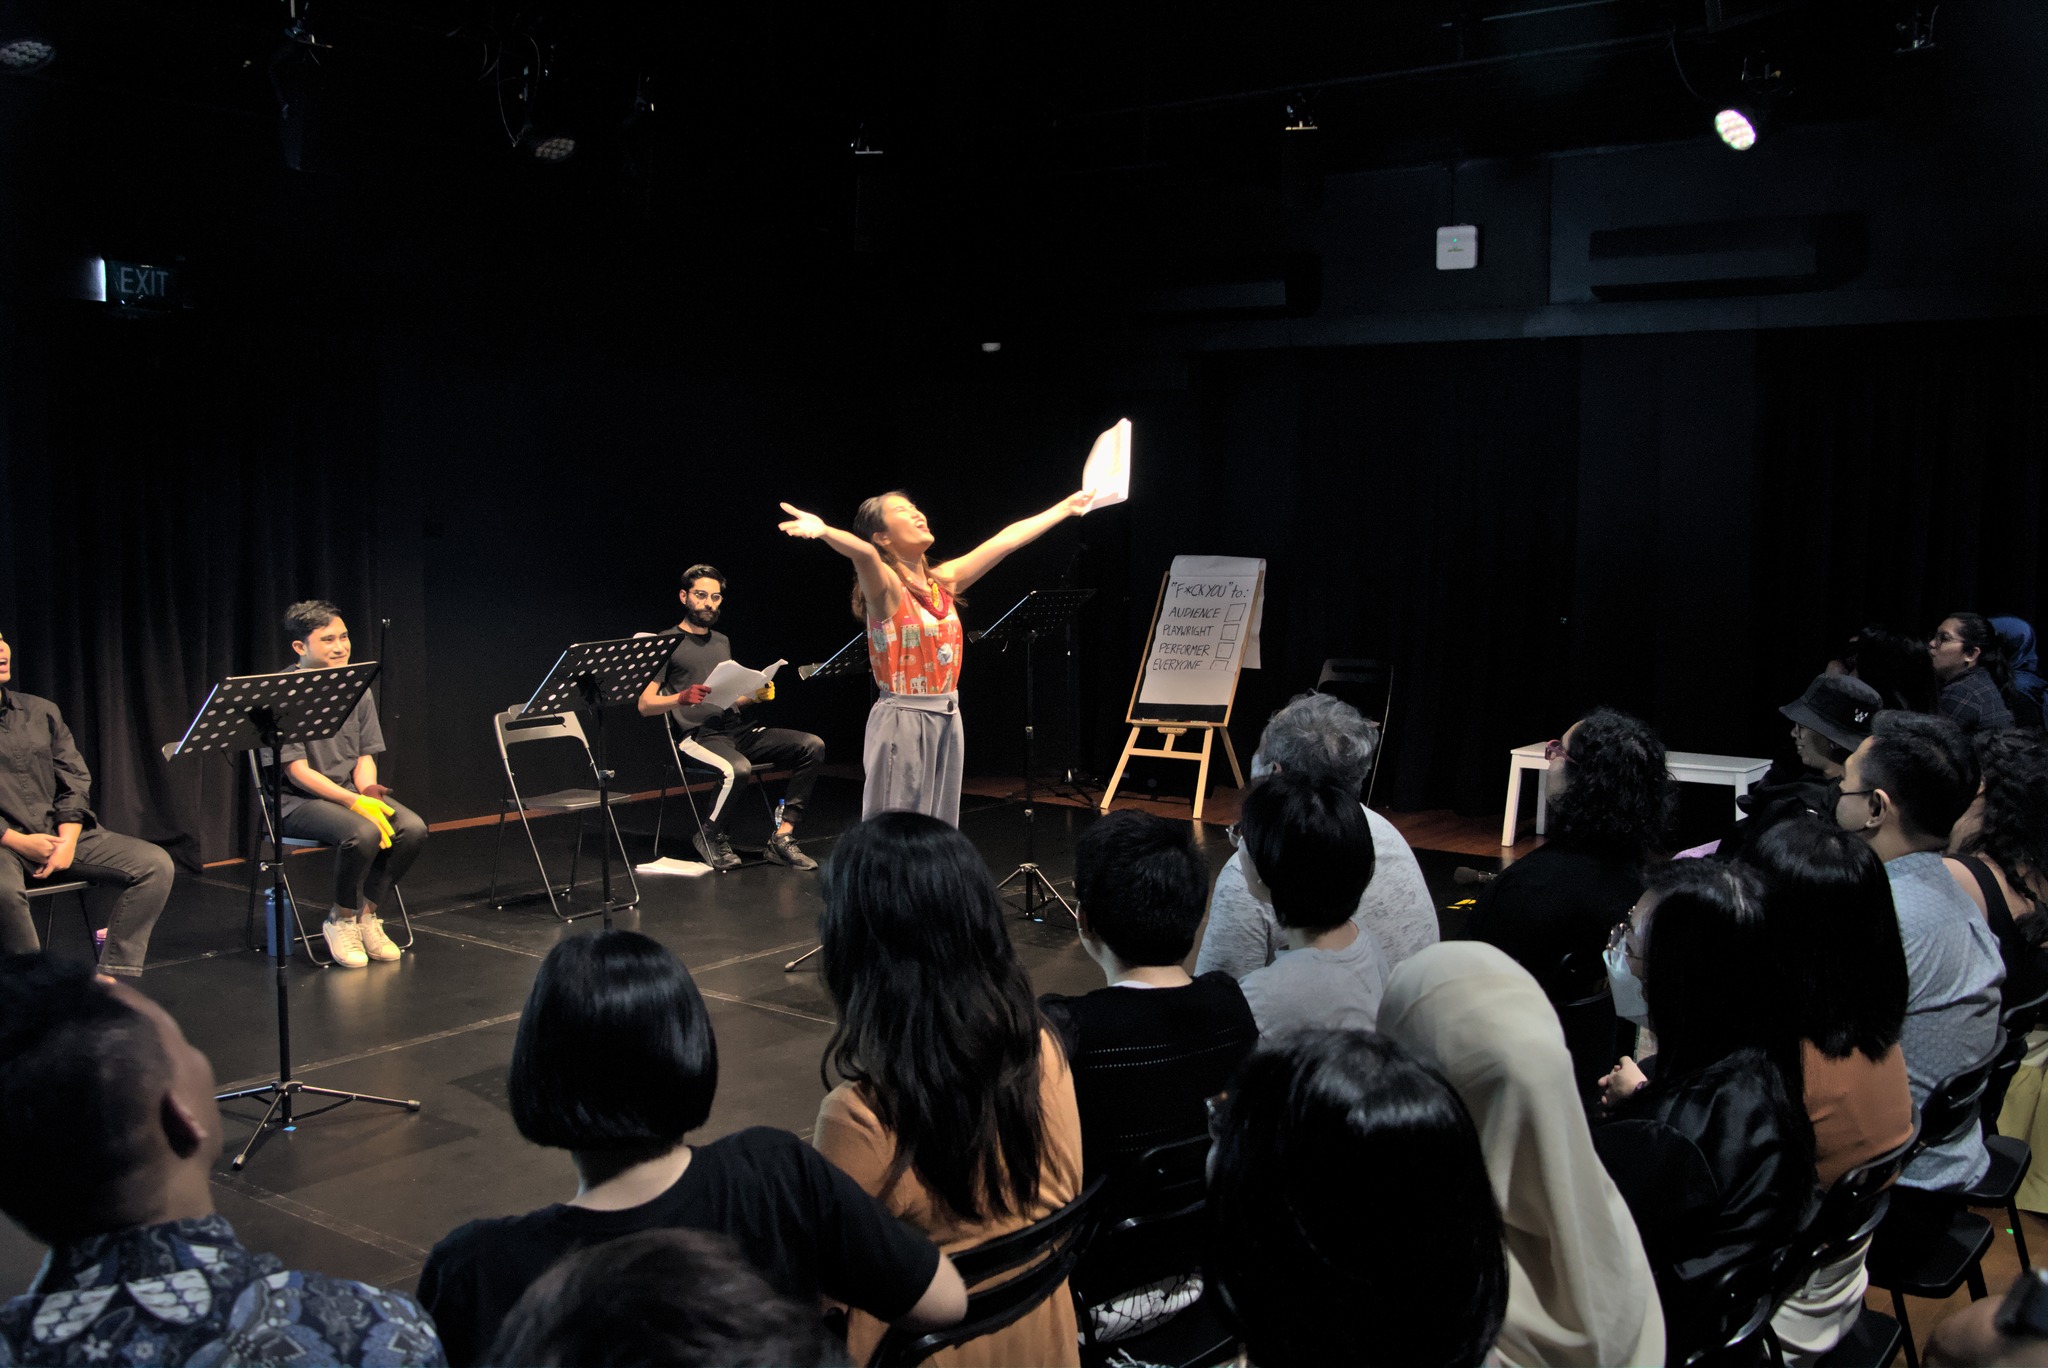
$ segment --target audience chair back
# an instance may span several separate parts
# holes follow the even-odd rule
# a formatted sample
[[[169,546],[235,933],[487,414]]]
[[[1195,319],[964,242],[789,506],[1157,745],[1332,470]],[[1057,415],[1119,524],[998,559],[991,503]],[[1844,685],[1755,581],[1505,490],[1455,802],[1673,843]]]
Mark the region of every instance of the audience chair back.
[[[1705,1363],[1742,1362],[1756,1358],[1755,1343],[1768,1332],[1770,1318],[1778,1302],[1778,1274],[1785,1256],[1782,1250],[1761,1270],[1753,1263],[1731,1265],[1718,1276],[1708,1299],[1722,1311],[1719,1323],[1703,1343],[1691,1349],[1682,1360],[1686,1368]]]
[[[1898,1147],[1842,1174],[1826,1193],[1805,1226],[1795,1238],[1778,1282],[1778,1301],[1801,1291],[1815,1272],[1847,1259],[1875,1233],[1890,1205],[1890,1188],[1918,1148],[1918,1123],[1912,1135]]]
[[[2008,1053],[2009,1037],[2001,1026],[1988,1053],[1976,1064],[1943,1081],[1930,1093],[1921,1111],[1920,1127],[1921,1150],[1960,1140],[1973,1130],[1981,1131],[1981,1113],[1991,1076]]]
[[[868,1360],[868,1368],[906,1368],[923,1362],[935,1353],[996,1332],[1016,1322],[1060,1290],[1092,1237],[1094,1214],[1105,1180],[1097,1177],[1068,1205],[1027,1227],[952,1255],[954,1264],[971,1291],[965,1316],[954,1326],[922,1334],[894,1326],[883,1337]],[[985,1287],[982,1285],[1005,1274],[1015,1275]]]

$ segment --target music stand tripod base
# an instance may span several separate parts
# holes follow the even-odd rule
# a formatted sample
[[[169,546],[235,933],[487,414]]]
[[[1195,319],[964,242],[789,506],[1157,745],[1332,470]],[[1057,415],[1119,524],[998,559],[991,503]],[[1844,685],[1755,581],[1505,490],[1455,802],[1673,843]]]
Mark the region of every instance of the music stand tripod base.
[[[267,776],[271,814],[280,813],[284,765],[278,762],[282,743],[322,740],[338,732],[380,669],[376,662],[230,678],[216,685],[180,741],[165,749],[167,760],[189,752],[262,750],[274,757]],[[221,1102],[268,1097],[268,1106],[230,1168],[240,1171],[262,1141],[275,1131],[296,1131],[298,1122],[355,1101],[419,1112],[422,1102],[307,1085],[292,1076],[287,965],[294,936],[286,921],[291,914],[283,880],[282,819],[273,835],[270,939],[274,966],[279,1063],[278,1076],[269,1083],[216,1095]],[[294,1101],[306,1093],[334,1100],[309,1112],[294,1112]]]

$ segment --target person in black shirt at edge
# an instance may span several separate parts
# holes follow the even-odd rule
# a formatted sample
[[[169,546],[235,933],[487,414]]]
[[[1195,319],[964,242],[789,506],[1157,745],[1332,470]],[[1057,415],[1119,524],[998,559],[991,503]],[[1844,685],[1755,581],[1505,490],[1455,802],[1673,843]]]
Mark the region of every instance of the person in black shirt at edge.
[[[89,805],[91,776],[57,707],[46,699],[21,693],[11,687],[11,647],[0,635],[0,848],[0,953],[33,953],[41,948],[25,894],[28,879],[79,879],[91,883],[91,910],[104,916],[106,935],[99,965],[103,973],[140,976],[150,936],[170,893],[174,877],[173,861],[161,848],[145,841],[109,832],[99,825]]]
[[[827,1295],[887,1320],[930,1329],[956,1323],[966,1311],[966,1291],[951,1262],[794,1133],[754,1126],[701,1146],[684,1143],[708,1118],[718,1077],[716,1042],[700,994],[682,963],[659,943],[635,932],[608,931],[561,941],[542,964],[521,1017],[507,1081],[512,1114],[520,1133],[533,1143],[570,1150],[581,1182],[573,1199],[519,1216],[473,1221],[453,1231],[432,1249],[419,1279],[419,1298],[435,1318],[452,1365],[479,1363],[517,1300],[558,1258],[630,1232],[675,1227],[725,1233],[777,1291],[811,1306]]]
[[[702,833],[692,839],[700,855],[714,870],[725,871],[741,864],[722,828],[725,808],[732,794],[746,783],[754,768],[790,768],[791,775],[766,854],[774,861],[801,870],[815,870],[818,864],[798,847],[793,835],[824,759],[824,742],[813,734],[747,723],[740,709],[775,696],[772,682],[757,694],[744,696],[731,708],[720,710],[704,703],[709,675],[718,664],[733,659],[727,635],[712,629],[721,617],[726,578],[715,566],[699,563],[684,569],[679,596],[686,610],[682,620],[665,634],[679,638],[663,676],[646,684],[636,706],[643,717],[674,711],[683,737],[678,747],[689,760],[718,771],[725,776]]]
[[[335,849],[333,906],[323,923],[323,935],[336,965],[351,968],[399,960],[404,952],[385,933],[377,909],[419,855],[428,837],[427,824],[412,810],[392,800],[390,788],[380,782],[376,756],[387,749],[372,691],[365,689],[337,733],[323,740],[281,746],[287,781],[282,787],[280,810],[283,835],[317,840]],[[308,599],[288,607],[284,620],[300,670],[343,667],[353,653],[348,628],[334,603]]]
[[[1676,812],[1676,784],[1667,774],[1664,745],[1647,723],[1605,707],[1593,710],[1549,747],[1549,832],[1544,846],[1514,861],[1480,893],[1467,924],[1466,937],[1496,945],[1528,969],[1554,1003],[1575,1001],[1596,990],[1603,975],[1602,956],[1610,930],[1625,916],[1643,891],[1645,864],[1668,847]],[[1566,1021],[1567,1038],[1581,1090],[1586,1092],[1612,1064],[1616,1043],[1612,1022],[1590,1019]]]
[[[1080,996],[1043,995],[1039,1005],[1062,1036],[1074,1075],[1087,1180],[1112,1173],[1150,1148],[1205,1133],[1205,1100],[1223,1089],[1236,1067],[1258,1042],[1257,1027],[1238,983],[1221,970],[1192,979],[1183,967],[1203,916],[1208,874],[1186,823],[1125,809],[1096,820],[1081,836],[1074,851],[1080,945],[1102,970],[1109,986]]]

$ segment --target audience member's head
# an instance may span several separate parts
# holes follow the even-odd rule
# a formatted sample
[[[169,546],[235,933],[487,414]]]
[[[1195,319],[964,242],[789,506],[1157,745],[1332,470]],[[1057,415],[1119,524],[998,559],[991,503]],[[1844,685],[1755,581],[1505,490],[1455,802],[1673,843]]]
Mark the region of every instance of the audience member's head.
[[[208,1174],[221,1149],[221,1128],[211,1064],[160,1005],[125,984],[101,980],[83,965],[35,953],[0,957],[0,1209],[38,1241],[54,1246],[109,1231],[208,1213]]]
[[[2022,672],[2037,673],[2040,663],[2035,630],[2027,620],[2011,615],[1991,616],[1989,621],[2000,642],[2004,655],[2016,674]]]
[[[1949,849],[1955,853],[1981,856],[1999,865],[2013,889],[2039,900],[2048,896],[2048,736],[2031,730],[2008,729],[1976,733],[1971,739],[1982,777],[1978,794],[1952,829]]]
[[[1933,705],[1935,688],[1926,641],[1880,625],[1868,625],[1855,632],[1847,642],[1840,663],[1848,674],[1860,679],[1878,692],[1888,710],[1929,711]]]
[[[1427,1368],[1482,1363],[1499,1335],[1508,1291],[1502,1224],[1472,1121],[1448,1083],[1397,1046],[1367,1032],[1314,1029],[1288,1035],[1247,1060],[1216,1116],[1208,1198],[1213,1218],[1205,1267],[1226,1311],[1242,1331],[1251,1360],[1267,1368],[1343,1363]]]
[[[1872,735],[1846,761],[1834,813],[1838,825],[1864,834],[1888,861],[1915,850],[1940,850],[1975,797],[1979,781],[1978,764],[1967,736],[1954,722],[1936,716],[1888,710],[1873,718]]]
[[[1786,978],[1794,1005],[1794,1029],[1828,1058],[1841,1059],[1858,1050],[1873,1062],[1881,1060],[1900,1039],[1908,997],[1908,972],[1889,882],[1882,862],[1867,840],[1805,815],[1770,826],[1743,857],[1764,879],[1764,927],[1775,948],[1768,956]]]
[[[1191,950],[1204,913],[1208,884],[1207,867],[1195,847],[1188,824],[1134,810],[1118,810],[1091,824],[1076,843],[1074,880],[1083,940],[1128,967],[1179,965]]]
[[[1311,932],[1332,930],[1350,919],[1375,870],[1375,855],[1371,831],[1355,791],[1348,785],[1284,769],[1256,782],[1245,794],[1237,826],[1248,863],[1247,887],[1269,902],[1281,927]]]
[[[1871,720],[1885,705],[1875,689],[1852,676],[1823,674],[1815,678],[1799,699],[1780,708],[1779,712],[1794,723],[1792,734],[1801,763],[1830,777],[1838,777],[1848,756],[1869,736]]]
[[[1937,680],[1945,684],[1975,669],[1984,669],[2002,689],[2011,683],[2011,666],[2005,655],[2003,644],[1988,620],[1976,613],[1954,613],[1942,620],[1926,643],[1931,668]]]
[[[550,1368],[728,1368],[831,1368],[848,1362],[842,1348],[828,1335],[817,1312],[779,1295],[723,1234],[670,1227],[630,1234],[568,1254],[528,1287],[507,1316],[486,1362]]]
[[[1501,949],[1465,940],[1429,946],[1402,963],[1390,977],[1378,1019],[1384,1035],[1445,1075],[1472,1115],[1504,1221],[1507,1257],[1521,1275],[1513,1278],[1499,1347],[1511,1363],[1636,1363],[1663,1349],[1657,1290],[1633,1217],[1595,1151],[1575,1080],[1573,1061],[1555,1010],[1534,978]]]
[[[1708,860],[1682,860],[1656,866],[1635,918],[1643,962],[1643,990],[1657,1043],[1658,1068],[1652,1087],[1675,1085],[1743,1051],[1756,1050],[1776,1064],[1793,1097],[1801,1076],[1795,1014],[1765,921],[1764,887],[1756,872],[1744,865]]]
[[[1346,787],[1355,798],[1363,791],[1380,738],[1378,726],[1348,703],[1332,695],[1310,692],[1296,697],[1270,717],[1253,756],[1252,769],[1254,779],[1276,770],[1306,775]]]
[[[717,1086],[719,1060],[711,1023],[697,988],[679,958],[657,942],[637,932],[615,930],[569,938],[557,944],[542,963],[521,1016],[507,1079],[511,1108],[519,1132],[532,1143],[571,1150],[586,1181],[597,1181],[672,1150],[707,1119]]]
[[[968,1220],[1026,1209],[1036,1196],[1043,1139],[1040,1093],[1041,1016],[1010,940],[993,880],[980,853],[956,828],[927,815],[895,811],[864,820],[841,837],[823,873],[825,907],[819,922],[823,978],[841,1016],[825,1057],[838,1076],[861,1086],[908,1167],[957,1214]]]
[[[1630,859],[1643,859],[1669,845],[1676,814],[1677,786],[1667,773],[1664,746],[1654,730],[1644,721],[1603,706],[1592,711],[1566,731],[1550,760],[1549,839],[1594,848]]]

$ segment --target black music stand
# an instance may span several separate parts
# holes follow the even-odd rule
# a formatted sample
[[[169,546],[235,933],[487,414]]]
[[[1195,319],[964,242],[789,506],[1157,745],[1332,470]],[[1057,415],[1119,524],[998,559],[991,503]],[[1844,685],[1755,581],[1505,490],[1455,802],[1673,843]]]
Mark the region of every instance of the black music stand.
[[[657,674],[676,648],[673,637],[657,635],[570,644],[536,692],[521,709],[521,715],[553,715],[582,704],[593,714],[598,738],[593,768],[598,782],[599,806],[603,821],[600,831],[600,854],[603,925],[611,930],[613,913],[611,843],[606,840],[606,829],[615,830],[610,798],[610,771],[605,744],[605,708],[636,702],[646,683]],[[638,904],[637,887],[634,900],[622,906],[631,907]]]
[[[189,752],[262,750],[272,756],[267,778],[273,833],[270,943],[276,982],[279,1073],[271,1083],[217,1095],[218,1102],[268,1096],[269,1104],[231,1168],[240,1171],[271,1126],[290,1133],[302,1121],[355,1100],[419,1112],[419,1100],[391,1098],[305,1084],[292,1077],[286,964],[293,943],[283,869],[281,800],[284,769],[280,747],[285,742],[304,743],[328,738],[340,729],[380,668],[375,661],[336,667],[288,670],[270,674],[226,678],[215,686],[181,740],[163,748],[167,760]],[[337,1099],[312,1111],[294,1115],[293,1101],[301,1093]]]
[[[1074,908],[1057,890],[1035,861],[1035,793],[1034,789],[1035,679],[1032,650],[1040,633],[1065,626],[1096,591],[1088,588],[1032,590],[989,628],[970,638],[979,643],[995,642],[1006,647],[1013,641],[1022,640],[1025,647],[1025,722],[1024,809],[1026,845],[1025,860],[999,883],[999,891],[1017,882],[1023,895],[1022,912],[1027,919],[1043,922],[1045,908],[1055,901],[1078,922]]]
[[[800,681],[868,673],[870,664],[866,650],[866,632],[857,634],[824,661],[798,667],[797,673]],[[791,972],[819,953],[822,947],[815,946],[784,966],[784,972]]]

